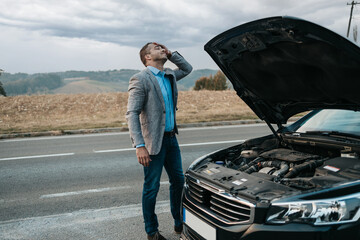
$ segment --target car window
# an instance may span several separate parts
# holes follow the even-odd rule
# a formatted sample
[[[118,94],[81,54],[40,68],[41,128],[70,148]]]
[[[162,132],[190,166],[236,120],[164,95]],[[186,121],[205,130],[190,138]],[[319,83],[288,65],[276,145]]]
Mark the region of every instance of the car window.
[[[309,131],[335,131],[354,134],[360,136],[360,112],[348,110],[322,110],[302,124],[296,131],[303,133]]]

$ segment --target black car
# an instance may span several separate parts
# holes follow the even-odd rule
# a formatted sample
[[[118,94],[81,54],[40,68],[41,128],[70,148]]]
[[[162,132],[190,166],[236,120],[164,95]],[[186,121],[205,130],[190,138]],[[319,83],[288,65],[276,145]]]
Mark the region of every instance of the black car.
[[[184,230],[181,236],[182,240],[283,239],[347,239],[360,239],[360,66],[360,48],[348,40],[329,30],[308,21],[290,17],[272,17],[244,24],[229,30],[215,37],[205,45],[205,49],[231,82],[238,95],[272,130],[272,135],[248,140],[241,144],[206,155],[194,161],[185,174],[186,180],[182,199]],[[286,125],[289,118],[300,113],[305,113],[302,118],[290,125]]]

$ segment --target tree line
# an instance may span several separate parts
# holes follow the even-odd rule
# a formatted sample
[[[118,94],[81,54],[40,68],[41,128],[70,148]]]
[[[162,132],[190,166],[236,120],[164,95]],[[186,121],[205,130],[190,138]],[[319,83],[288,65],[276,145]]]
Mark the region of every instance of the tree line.
[[[57,75],[53,74],[42,74],[33,77],[29,79],[20,79],[13,81],[4,82],[3,87],[7,95],[13,96],[14,95],[18,95],[27,94],[29,95],[39,93],[43,94],[60,87],[64,85],[64,83],[62,79]]]
[[[12,74],[4,72],[1,77],[0,88],[0,95],[1,93],[1,89],[5,90],[3,96],[6,90],[7,95],[13,96],[16,95],[21,95],[25,94],[29,95],[34,94],[48,94],[52,92],[50,91],[65,85],[65,80],[73,78],[86,78],[97,81],[106,82],[111,82],[128,81],[130,77],[140,70],[122,69],[120,70],[98,71],[68,71],[64,72],[44,73],[29,74],[25,73],[18,73]]]
[[[87,77],[90,79],[104,82],[111,81],[128,81],[131,76],[140,70],[120,69],[122,70],[114,70],[93,72],[75,71],[71,71],[55,73],[28,74],[22,73],[9,74],[0,70],[1,79],[0,86],[0,95],[9,96],[28,94],[26,95],[37,94],[49,94],[55,89],[63,86],[67,83],[63,80],[66,79],[81,77]],[[202,70],[195,70],[192,74],[189,79],[186,79],[180,82],[182,84],[186,83],[187,89],[200,90],[224,90],[229,89],[225,75],[221,71],[217,71],[204,69]],[[211,73],[215,73],[207,76],[203,75]],[[195,80],[195,86],[193,85]]]
[[[228,88],[227,80],[224,74],[219,70],[214,76],[210,75],[209,77],[204,76],[199,78],[195,83],[195,85],[193,89],[197,91],[200,90],[216,90],[214,91],[223,90],[229,89]]]
[[[0,95],[6,96],[6,93],[3,87],[3,85],[1,81],[0,82]],[[2,68],[1,70],[0,68],[0,77],[3,72]]]

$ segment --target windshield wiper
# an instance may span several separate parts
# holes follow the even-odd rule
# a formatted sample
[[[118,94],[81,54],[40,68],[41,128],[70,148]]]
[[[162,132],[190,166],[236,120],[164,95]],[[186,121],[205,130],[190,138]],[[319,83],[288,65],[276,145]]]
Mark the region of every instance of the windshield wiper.
[[[305,134],[307,135],[313,135],[328,136],[340,138],[348,140],[351,140],[360,141],[360,136],[355,134],[347,133],[336,131],[306,131]],[[304,134],[305,133],[302,133],[300,134]]]

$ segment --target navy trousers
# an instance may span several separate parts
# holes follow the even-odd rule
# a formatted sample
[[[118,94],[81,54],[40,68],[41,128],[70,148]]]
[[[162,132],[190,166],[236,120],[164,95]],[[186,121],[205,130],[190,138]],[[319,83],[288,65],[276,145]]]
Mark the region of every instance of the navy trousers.
[[[149,167],[144,167],[144,179],[142,199],[142,207],[146,234],[152,235],[158,231],[158,221],[155,212],[156,198],[159,190],[162,171],[163,167],[164,167],[168,175],[170,186],[169,188],[170,192],[170,206],[172,215],[174,219],[174,225],[179,227],[182,223],[180,218],[181,196],[184,183],[184,176],[182,168],[182,163],[179,146],[175,136],[164,136],[160,152],[156,155],[150,155],[151,160]]]

